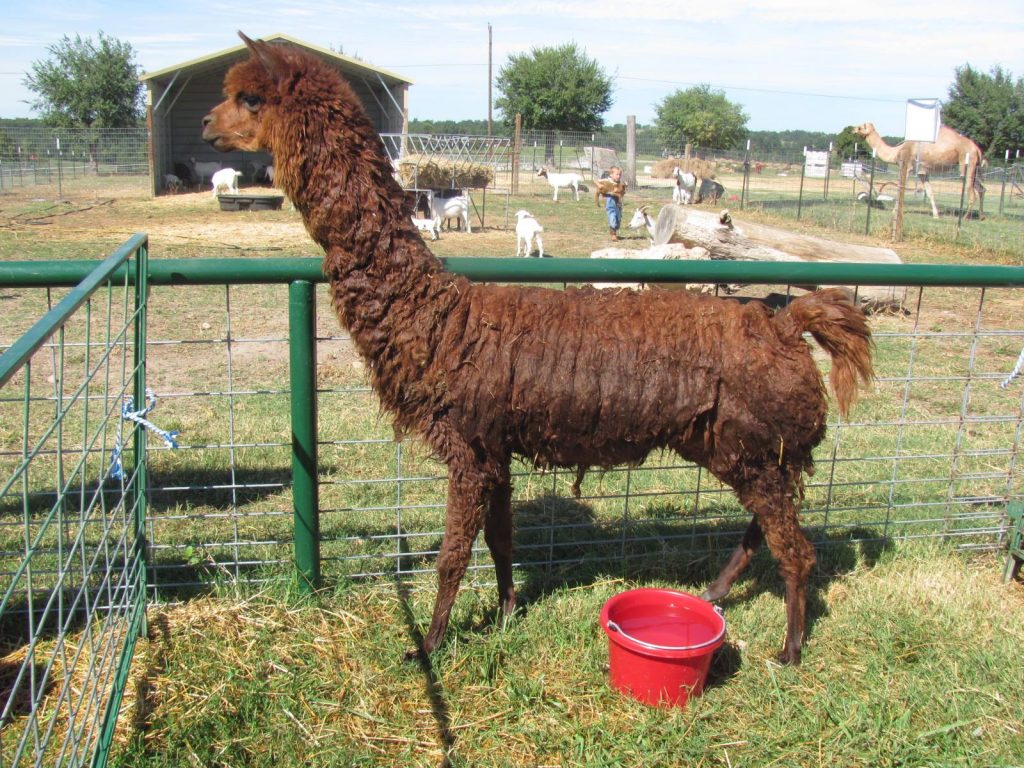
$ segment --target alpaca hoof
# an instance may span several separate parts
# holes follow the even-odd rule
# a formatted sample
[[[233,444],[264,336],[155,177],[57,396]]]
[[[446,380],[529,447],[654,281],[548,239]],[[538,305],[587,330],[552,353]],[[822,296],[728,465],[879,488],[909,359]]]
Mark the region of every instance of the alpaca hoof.
[[[708,602],[715,602],[722,599],[729,593],[730,589],[728,588],[717,587],[713,584],[702,593],[700,598]]]
[[[403,655],[403,660],[407,662],[419,662],[426,658],[426,655],[421,648],[414,648],[406,651]]]
[[[799,648],[795,650],[791,650],[785,649],[778,654],[776,658],[779,664],[786,666],[799,666],[801,662],[801,652]]]

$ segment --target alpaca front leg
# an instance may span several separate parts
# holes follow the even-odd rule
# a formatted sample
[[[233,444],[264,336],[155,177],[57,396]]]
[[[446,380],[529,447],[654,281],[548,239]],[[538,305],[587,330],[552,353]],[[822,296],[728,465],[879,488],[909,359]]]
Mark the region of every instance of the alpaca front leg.
[[[479,476],[470,477],[450,471],[445,533],[437,561],[438,585],[430,627],[423,642],[422,651],[428,655],[439,645],[445,633],[461,581],[468,567],[474,541],[482,526],[485,496],[484,484]]]

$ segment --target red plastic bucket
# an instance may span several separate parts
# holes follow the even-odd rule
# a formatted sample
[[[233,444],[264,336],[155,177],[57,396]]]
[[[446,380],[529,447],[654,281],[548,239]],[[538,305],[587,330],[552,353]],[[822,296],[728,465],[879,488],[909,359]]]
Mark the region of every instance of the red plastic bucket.
[[[669,589],[641,588],[618,594],[605,602],[600,615],[600,624],[609,638],[609,663],[611,684],[618,690],[646,704],[684,707],[691,696],[699,696],[702,692],[713,655],[724,641],[726,626],[722,613],[708,602],[689,594]]]

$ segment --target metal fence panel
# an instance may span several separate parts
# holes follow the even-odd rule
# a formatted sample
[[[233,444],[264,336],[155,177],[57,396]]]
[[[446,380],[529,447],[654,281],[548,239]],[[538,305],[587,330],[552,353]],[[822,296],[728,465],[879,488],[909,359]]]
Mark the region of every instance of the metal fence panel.
[[[146,240],[138,236],[100,265],[0,357],[0,615],[0,764],[6,766],[103,764],[125,683],[134,644],[145,617],[145,554],[140,535],[145,497],[144,438],[121,426],[123,403],[143,383],[141,348],[135,341],[145,333],[144,312],[125,274],[111,277],[133,255],[140,275],[146,272]]]
[[[79,675],[85,672],[104,693],[127,662],[141,613],[144,577],[150,599],[177,600],[219,584],[253,583],[294,577],[297,560],[301,579],[380,581],[432,573],[443,529],[447,472],[414,441],[396,442],[367,382],[361,359],[327,308],[326,291],[317,259],[163,260],[139,275],[122,268],[109,276],[126,298],[90,301],[82,331],[70,327],[3,390],[4,424],[25,425],[4,432],[5,487],[0,525],[7,590],[0,612],[4,642],[4,679],[14,681],[6,697],[0,741],[5,764],[81,760],[100,729],[98,695],[83,695]],[[1019,306],[1024,273],[1021,268],[710,263],[604,263],[582,260],[449,259],[449,267],[477,279],[547,282],[616,279],[749,284],[748,293],[770,300],[789,294],[792,282],[902,285],[900,309],[872,317],[878,378],[846,423],[832,419],[807,488],[802,521],[818,546],[879,546],[894,540],[938,536],[961,548],[995,548],[1005,542],[1007,504],[1024,498],[1020,457],[1024,428],[1024,380],[1010,376],[1024,342]],[[514,467],[516,579],[570,579],[581,563],[599,564],[614,575],[656,574],[665,560],[717,557],[734,547],[748,519],[731,492],[700,468],[664,453],[639,466],[588,474],[578,500],[569,493],[576,472],[538,472],[526,463]],[[124,481],[109,482],[123,394],[147,384],[158,394],[160,405],[148,418],[180,434],[176,451],[153,439]],[[127,331],[139,316],[129,305],[127,285],[147,278],[145,383]],[[38,265],[2,265],[0,282],[36,286],[44,279]],[[493,584],[489,553],[482,543],[474,549],[470,578],[476,585]],[[315,529],[315,554],[306,551],[295,522]],[[52,271],[70,280],[76,264],[62,261]],[[313,445],[294,434],[317,427]],[[84,383],[71,385],[72,360]]]

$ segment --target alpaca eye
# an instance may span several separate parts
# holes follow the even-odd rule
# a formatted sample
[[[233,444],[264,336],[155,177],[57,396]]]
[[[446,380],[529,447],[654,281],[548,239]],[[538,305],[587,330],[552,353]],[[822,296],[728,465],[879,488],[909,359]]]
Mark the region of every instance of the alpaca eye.
[[[245,94],[240,96],[240,99],[247,109],[254,112],[257,111],[261,103],[261,99],[257,96],[253,95]]]

